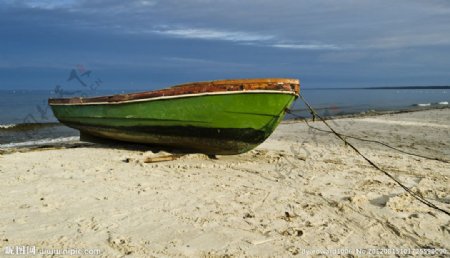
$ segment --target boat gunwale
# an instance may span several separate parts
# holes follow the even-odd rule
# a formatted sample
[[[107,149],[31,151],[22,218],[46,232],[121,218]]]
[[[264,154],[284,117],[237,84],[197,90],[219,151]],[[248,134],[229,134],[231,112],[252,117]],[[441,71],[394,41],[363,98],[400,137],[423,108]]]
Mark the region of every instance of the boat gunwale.
[[[265,79],[250,79],[228,80],[222,80],[190,83],[182,84],[159,90],[141,92],[106,96],[85,98],[81,97],[65,98],[54,98],[48,100],[49,105],[92,105],[117,104],[148,101],[166,99],[182,98],[199,96],[218,95],[244,93],[276,93],[291,94],[297,97],[299,92],[300,83],[298,79],[267,78]]]
[[[73,103],[50,103],[48,104],[54,106],[75,105],[116,105],[120,104],[141,102],[154,101],[170,99],[176,99],[196,97],[205,96],[229,95],[240,94],[283,94],[294,95],[297,99],[298,94],[292,91],[287,91],[265,90],[252,90],[250,91],[235,91],[215,92],[211,92],[192,94],[175,95],[169,96],[152,97],[139,99],[127,100],[116,102],[82,102],[84,98],[80,98],[81,102]]]

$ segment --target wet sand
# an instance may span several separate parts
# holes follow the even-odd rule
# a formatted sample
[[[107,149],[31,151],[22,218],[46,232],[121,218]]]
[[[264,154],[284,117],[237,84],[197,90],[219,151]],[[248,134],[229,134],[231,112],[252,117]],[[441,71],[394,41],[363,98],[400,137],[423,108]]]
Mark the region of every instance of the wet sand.
[[[311,130],[302,121],[289,121],[280,125],[271,137],[256,149],[245,154],[233,156],[219,156],[213,160],[202,154],[189,154],[172,161],[145,163],[155,153],[141,148],[115,148],[92,144],[75,144],[72,148],[9,152],[0,155],[0,251],[9,246],[33,246],[37,248],[60,249],[74,248],[99,249],[103,257],[132,256],[196,256],[213,257],[226,255],[235,256],[303,256],[310,251],[367,248],[442,248],[450,251],[450,217],[421,204],[383,174],[376,170],[332,134]],[[406,113],[335,119],[329,123],[339,132],[354,136],[381,141],[407,151],[448,160],[450,156],[450,108]],[[416,192],[441,207],[450,210],[450,164],[403,154],[377,144],[348,139],[365,155]],[[310,122],[314,126],[326,129],[320,122]]]

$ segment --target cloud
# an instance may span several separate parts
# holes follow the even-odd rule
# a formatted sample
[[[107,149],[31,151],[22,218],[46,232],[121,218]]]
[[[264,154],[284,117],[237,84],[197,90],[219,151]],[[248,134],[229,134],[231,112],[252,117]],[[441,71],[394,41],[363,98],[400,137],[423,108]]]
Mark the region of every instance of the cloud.
[[[6,3],[7,4],[11,6],[38,9],[50,10],[62,8],[70,8],[76,5],[78,1],[76,0],[27,0],[29,1],[21,0],[7,0]]]
[[[343,0],[338,2],[327,0],[306,1],[302,0],[281,0],[277,2],[262,0],[255,6],[256,0],[241,1],[233,0],[222,1],[194,0],[130,0],[126,1],[114,0],[4,0],[3,4],[41,10],[70,11],[74,20],[74,26],[89,28],[96,28],[105,32],[112,31],[124,34],[149,34],[154,33],[172,38],[218,40],[278,48],[304,50],[341,50],[347,48],[369,49],[374,48],[388,49],[393,48],[448,45],[450,41],[450,15],[450,5],[447,0],[431,0],[426,2],[417,0],[402,0],[394,1]],[[70,22],[69,18],[62,21],[65,25]],[[33,16],[39,15],[33,12]]]
[[[317,43],[319,44],[273,44],[272,46],[276,48],[299,49],[302,50],[339,50],[343,48],[341,47],[330,44],[323,44]]]
[[[241,31],[227,31],[210,28],[207,29],[203,28],[179,28],[175,29],[170,29],[151,30],[150,33],[155,33],[167,36],[184,38],[185,39],[219,40],[226,41],[230,41],[247,45],[253,45],[265,47],[281,48],[299,50],[341,50],[343,47],[331,44],[315,43],[306,44],[294,43],[285,43],[275,35],[265,35]],[[138,33],[136,30],[132,33]]]
[[[232,41],[237,42],[262,41],[266,41],[271,39],[274,37],[270,35],[261,35],[254,33],[245,32],[239,31],[227,31],[214,29],[194,28],[185,28],[181,29],[154,30],[152,32],[160,34],[169,36],[185,38],[190,39],[218,40]]]
[[[101,0],[3,0],[1,4],[12,7],[26,8],[46,10],[68,10],[82,12],[100,13],[106,10],[129,11],[140,11],[145,8],[154,6],[157,4],[157,0],[129,0],[125,1],[117,0],[111,0],[107,1]]]

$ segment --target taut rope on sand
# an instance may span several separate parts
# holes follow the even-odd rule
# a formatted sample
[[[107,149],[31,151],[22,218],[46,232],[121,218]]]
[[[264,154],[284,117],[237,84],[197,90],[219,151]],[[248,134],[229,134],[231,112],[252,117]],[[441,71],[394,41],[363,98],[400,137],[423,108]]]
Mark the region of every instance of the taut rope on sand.
[[[402,188],[413,197],[422,203],[431,208],[440,211],[449,216],[450,216],[450,212],[444,209],[437,206],[428,200],[419,195],[415,193],[409,188],[402,183],[392,175],[389,172],[385,171],[364,155],[352,144],[345,139],[345,137],[358,139],[361,140],[370,141],[372,140],[367,140],[354,137],[349,137],[339,133],[334,130],[309,104],[301,94],[298,95],[308,108],[313,118],[317,117],[330,129],[329,133],[333,133],[335,135],[347,145],[351,147],[354,151],[370,164],[373,167],[387,176]],[[411,155],[418,156],[424,158],[441,161],[443,162],[450,163],[447,161],[436,158],[431,158],[409,153],[403,152]],[[395,148],[383,143],[382,145],[398,150]],[[294,114],[287,109],[287,113]],[[312,127],[315,129],[320,129],[318,128]],[[307,123],[310,127],[312,126]]]
[[[435,157],[431,157],[406,151],[389,145],[383,142],[375,140],[365,139],[353,136],[340,133],[340,135],[346,138],[349,138],[361,141],[376,143],[392,149],[405,154],[422,158],[441,162],[450,164],[450,161],[443,159]],[[326,130],[312,126],[306,119],[306,118],[293,113],[292,110],[287,109],[286,112],[297,118],[301,118],[306,124],[309,128],[319,131],[329,133],[333,133],[332,131]],[[315,116],[316,115],[313,115],[313,121]]]

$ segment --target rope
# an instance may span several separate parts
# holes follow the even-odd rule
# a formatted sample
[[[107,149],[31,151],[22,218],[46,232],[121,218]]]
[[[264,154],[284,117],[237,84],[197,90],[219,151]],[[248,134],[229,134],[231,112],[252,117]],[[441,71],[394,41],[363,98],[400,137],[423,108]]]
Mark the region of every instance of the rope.
[[[345,139],[343,135],[337,132],[319,115],[317,113],[309,104],[300,93],[299,96],[308,108],[313,116],[319,118],[331,131],[334,134],[347,145],[351,147],[354,151],[370,164],[373,167],[384,174],[396,183],[401,187],[408,193],[417,200],[429,207],[436,210],[440,211],[449,216],[450,216],[450,212],[444,209],[437,206],[423,197],[415,193],[409,188],[402,183],[388,172],[384,170],[377,165],[372,161],[364,155],[352,144]]]
[[[346,138],[349,138],[361,141],[376,143],[405,154],[422,158],[441,162],[450,164],[450,161],[439,158],[426,156],[406,151],[403,150],[389,145],[383,142],[375,140],[366,139],[360,138],[353,136],[340,133],[340,135]],[[306,118],[293,113],[291,110],[287,109],[286,112],[294,116],[294,117],[303,119],[303,120],[309,128],[320,131],[328,133],[333,133],[332,131],[326,130],[312,126],[306,119]]]

